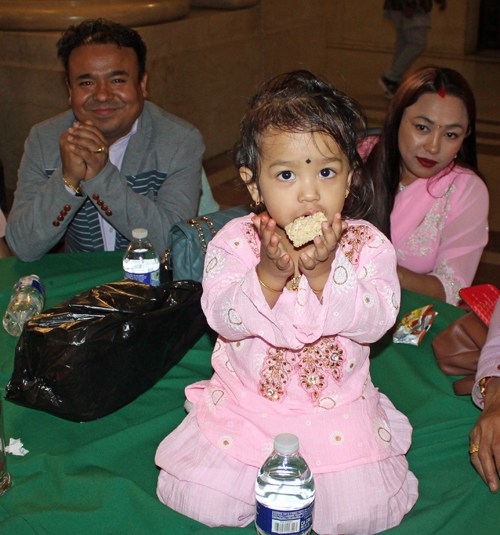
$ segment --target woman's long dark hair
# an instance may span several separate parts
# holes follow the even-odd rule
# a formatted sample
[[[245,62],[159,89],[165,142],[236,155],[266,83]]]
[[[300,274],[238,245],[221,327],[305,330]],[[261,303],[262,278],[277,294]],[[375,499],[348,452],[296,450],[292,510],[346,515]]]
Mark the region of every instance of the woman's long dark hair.
[[[405,109],[414,104],[424,93],[439,93],[444,90],[445,94],[457,97],[462,101],[466,109],[469,125],[468,135],[464,140],[456,158],[453,163],[472,170],[480,176],[477,166],[476,137],[476,107],[474,95],[468,83],[460,73],[452,69],[433,66],[427,66],[416,71],[404,81],[395,94],[390,104],[381,136],[379,141],[370,154],[365,163],[365,172],[374,185],[375,193],[375,198],[367,219],[377,226],[383,232],[390,237],[390,217],[394,204],[395,197],[398,191],[401,174],[401,155],[399,149],[398,138],[400,125]]]

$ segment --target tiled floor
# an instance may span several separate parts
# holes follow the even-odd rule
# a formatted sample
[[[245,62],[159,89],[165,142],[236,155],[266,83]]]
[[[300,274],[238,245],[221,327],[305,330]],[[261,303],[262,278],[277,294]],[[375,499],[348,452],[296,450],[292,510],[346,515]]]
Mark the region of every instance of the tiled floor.
[[[485,62],[483,57],[477,56],[476,77],[471,83],[477,100],[478,116],[477,126],[479,167],[484,176],[490,192],[490,239],[485,251],[473,284],[493,283],[500,288],[500,121],[500,54]],[[204,164],[215,197],[223,209],[252,201],[251,200],[232,163],[230,152],[208,159]],[[382,125],[387,107],[387,102],[381,91],[377,93],[366,93],[365,85],[359,92],[353,91],[353,96],[365,107],[370,127]]]

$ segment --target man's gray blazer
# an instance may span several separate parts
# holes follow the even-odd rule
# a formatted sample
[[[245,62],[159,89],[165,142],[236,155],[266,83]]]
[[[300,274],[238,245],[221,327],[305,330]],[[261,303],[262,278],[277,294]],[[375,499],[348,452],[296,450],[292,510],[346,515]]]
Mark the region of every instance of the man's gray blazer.
[[[59,138],[76,120],[71,110],[33,127],[25,144],[25,150],[20,166],[13,208],[9,216],[6,231],[7,242],[17,257],[24,261],[38,260],[65,236],[66,252],[104,250],[98,212],[116,229],[116,250],[126,250],[134,228],[146,228],[154,247],[161,257],[165,248],[169,229],[173,223],[195,216],[201,191],[201,164],[204,148],[202,136],[192,125],[166,112],[152,103],[145,102],[144,110],[139,118],[136,133],[130,138],[120,172],[109,160],[103,170],[91,180],[81,182],[83,197],[76,196],[68,192],[63,182]]]

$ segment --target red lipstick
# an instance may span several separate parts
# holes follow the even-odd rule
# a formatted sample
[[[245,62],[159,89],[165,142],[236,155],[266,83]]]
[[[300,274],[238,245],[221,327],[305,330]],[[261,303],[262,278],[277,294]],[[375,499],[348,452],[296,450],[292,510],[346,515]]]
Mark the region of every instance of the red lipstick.
[[[435,166],[439,162],[430,159],[418,157],[416,157],[417,161],[423,166],[427,168],[431,168]]]

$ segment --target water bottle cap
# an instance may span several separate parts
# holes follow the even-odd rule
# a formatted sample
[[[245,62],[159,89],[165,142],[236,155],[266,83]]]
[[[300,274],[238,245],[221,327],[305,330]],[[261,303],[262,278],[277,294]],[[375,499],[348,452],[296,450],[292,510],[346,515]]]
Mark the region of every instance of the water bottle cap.
[[[299,439],[296,435],[288,433],[282,433],[284,434],[277,435],[274,440],[274,448],[278,453],[285,454],[292,454],[297,452],[299,448]]]
[[[148,234],[148,233],[147,229],[142,228],[132,229],[132,236],[133,238],[142,239],[147,238]]]

